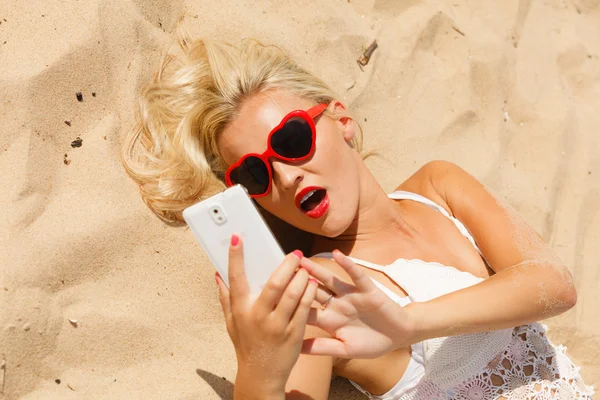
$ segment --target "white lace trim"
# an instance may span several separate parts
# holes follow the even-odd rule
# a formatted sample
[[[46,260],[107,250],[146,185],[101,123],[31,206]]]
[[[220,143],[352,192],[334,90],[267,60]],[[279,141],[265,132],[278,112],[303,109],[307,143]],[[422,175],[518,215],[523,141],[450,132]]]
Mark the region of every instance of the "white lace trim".
[[[506,348],[512,337],[512,329],[505,329],[496,331],[429,339],[425,341],[425,348],[426,376],[435,376],[438,384],[448,387],[458,384],[466,377],[484,368],[491,358]],[[384,269],[385,273],[405,289],[412,301],[425,302],[449,293],[477,284],[484,280],[467,272],[435,262],[428,262],[416,259],[412,260],[400,259]]]
[[[527,400],[549,399],[570,400],[574,399],[591,400],[595,392],[593,387],[585,385],[579,373],[579,368],[575,366],[565,353],[566,347],[552,345],[546,334],[547,327],[538,323],[517,327],[512,330],[512,339],[506,348],[490,360],[480,372],[452,387],[443,386],[434,376],[426,376],[415,386],[404,390],[392,397],[384,397],[383,400]]]

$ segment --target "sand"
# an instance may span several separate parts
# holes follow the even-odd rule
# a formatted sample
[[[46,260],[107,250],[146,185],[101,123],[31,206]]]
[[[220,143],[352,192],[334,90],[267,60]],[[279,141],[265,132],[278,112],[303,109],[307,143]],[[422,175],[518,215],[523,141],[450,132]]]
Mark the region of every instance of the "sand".
[[[600,2],[596,0],[505,1],[349,0],[249,1],[190,2],[70,0],[38,0],[0,3],[0,205],[0,359],[0,399],[133,399],[230,399],[236,368],[233,349],[225,330],[211,267],[188,229],[166,226],[148,210],[119,163],[120,138],[132,123],[137,91],[152,76],[164,45],[170,41],[180,15],[190,34],[233,40],[249,35],[284,47],[303,65],[326,80],[349,106],[365,129],[365,147],[379,150],[382,155],[367,162],[384,188],[390,191],[426,161],[445,158],[462,166],[511,204],[536,229],[572,269],[579,296],[577,307],[549,321],[551,338],[566,345],[587,383],[600,387],[599,255],[600,221]],[[362,399],[345,380],[334,379],[331,399]],[[363,72],[354,60],[375,37],[380,45]],[[70,147],[79,136],[82,147]]]

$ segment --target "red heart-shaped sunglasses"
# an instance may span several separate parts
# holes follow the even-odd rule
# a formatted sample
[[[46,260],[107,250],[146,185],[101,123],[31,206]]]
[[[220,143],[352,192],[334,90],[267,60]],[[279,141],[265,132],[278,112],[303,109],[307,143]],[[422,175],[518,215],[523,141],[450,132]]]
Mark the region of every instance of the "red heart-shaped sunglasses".
[[[320,104],[307,110],[295,110],[286,115],[282,120],[270,133],[267,140],[267,149],[263,154],[251,153],[245,155],[227,169],[225,176],[226,184],[230,186],[240,184],[245,187],[252,198],[264,197],[271,189],[273,172],[268,158],[273,157],[286,161],[301,161],[307,159],[314,153],[316,138],[315,118],[324,112],[328,104]]]

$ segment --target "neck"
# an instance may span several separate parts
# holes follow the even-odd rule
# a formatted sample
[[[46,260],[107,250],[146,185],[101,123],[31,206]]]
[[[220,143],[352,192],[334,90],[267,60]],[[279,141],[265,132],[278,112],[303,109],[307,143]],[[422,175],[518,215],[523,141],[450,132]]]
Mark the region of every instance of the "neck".
[[[403,217],[402,212],[396,201],[390,199],[363,162],[360,162],[360,186],[359,203],[356,215],[349,227],[339,236],[332,238],[321,236],[316,236],[313,243],[311,254],[338,249],[348,255],[361,253],[368,249],[389,241],[390,236],[410,238],[415,236],[415,231],[411,228]]]

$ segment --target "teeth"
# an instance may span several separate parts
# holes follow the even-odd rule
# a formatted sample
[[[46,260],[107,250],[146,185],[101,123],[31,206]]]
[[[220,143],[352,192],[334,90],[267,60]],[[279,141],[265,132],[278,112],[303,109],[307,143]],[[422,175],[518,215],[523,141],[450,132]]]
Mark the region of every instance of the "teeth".
[[[316,190],[312,190],[303,197],[300,203],[302,204],[304,202],[311,196],[316,192]]]

